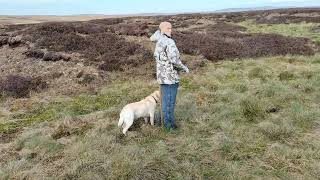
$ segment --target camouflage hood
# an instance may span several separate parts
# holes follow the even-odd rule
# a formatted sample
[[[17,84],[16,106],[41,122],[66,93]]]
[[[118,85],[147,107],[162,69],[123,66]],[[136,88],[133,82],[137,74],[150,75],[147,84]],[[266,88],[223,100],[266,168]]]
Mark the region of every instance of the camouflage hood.
[[[160,30],[157,30],[150,38],[151,41],[154,42],[155,42],[159,41],[162,36],[163,36],[165,35],[161,34]]]

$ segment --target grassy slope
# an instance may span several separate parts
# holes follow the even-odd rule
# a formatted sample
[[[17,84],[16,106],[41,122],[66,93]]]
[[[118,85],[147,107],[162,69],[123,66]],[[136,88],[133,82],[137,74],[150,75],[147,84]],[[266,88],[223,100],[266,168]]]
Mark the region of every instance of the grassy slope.
[[[12,177],[31,176],[39,177],[51,175],[61,175],[65,177],[83,178],[96,177],[122,178],[132,177],[146,179],[151,177],[192,178],[208,177],[223,178],[305,178],[314,179],[319,176],[320,143],[319,122],[320,112],[319,107],[320,73],[320,55],[312,57],[282,57],[262,58],[258,60],[249,59],[235,62],[229,61],[218,64],[210,64],[201,72],[183,77],[179,93],[176,117],[180,130],[168,133],[159,128],[155,128],[145,125],[129,133],[128,137],[124,138],[120,136],[120,130],[116,127],[118,112],[125,103],[137,100],[158,88],[156,82],[142,82],[137,79],[116,82],[111,86],[107,87],[98,95],[77,97],[67,102],[60,104],[64,112],[59,111],[61,121],[54,121],[42,123],[32,126],[24,131],[15,142],[15,149],[20,151],[21,159],[2,164],[2,176]],[[86,133],[78,133],[72,134],[65,139],[69,143],[63,143],[52,138],[63,124],[65,128],[75,128],[64,124],[72,123],[76,124],[84,121],[91,123],[90,128],[85,128]],[[101,116],[89,115],[83,115],[98,110],[104,110]],[[49,105],[44,112],[56,109]]]

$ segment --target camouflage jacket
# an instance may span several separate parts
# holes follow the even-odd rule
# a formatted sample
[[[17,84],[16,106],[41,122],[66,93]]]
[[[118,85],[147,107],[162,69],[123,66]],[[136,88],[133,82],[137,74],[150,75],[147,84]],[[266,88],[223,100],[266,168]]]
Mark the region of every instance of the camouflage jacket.
[[[157,80],[159,84],[174,84],[179,82],[178,70],[179,71],[189,71],[187,67],[183,65],[180,59],[180,54],[176,45],[173,39],[172,39],[166,35],[161,33],[158,29],[150,38],[151,41],[156,42],[155,52],[154,53],[154,57],[156,61],[157,73]]]

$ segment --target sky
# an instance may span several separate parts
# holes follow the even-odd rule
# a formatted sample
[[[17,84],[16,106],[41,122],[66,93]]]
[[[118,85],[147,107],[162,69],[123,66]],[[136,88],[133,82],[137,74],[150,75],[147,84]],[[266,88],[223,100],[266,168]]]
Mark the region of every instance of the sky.
[[[104,14],[109,15],[130,14],[153,13],[172,13],[195,12],[212,11],[231,8],[239,8],[262,7],[266,6],[281,7],[285,6],[306,7],[315,6],[320,7],[320,0],[163,0],[159,1],[151,0],[0,0],[0,15],[67,15],[90,14]]]

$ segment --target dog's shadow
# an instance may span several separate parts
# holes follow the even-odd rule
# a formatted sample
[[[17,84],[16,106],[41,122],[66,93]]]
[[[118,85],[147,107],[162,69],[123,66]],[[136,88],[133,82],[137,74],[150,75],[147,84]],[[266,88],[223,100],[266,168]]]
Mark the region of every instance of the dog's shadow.
[[[134,121],[133,125],[129,128],[129,131],[141,131],[142,127],[145,126],[151,125],[150,122],[150,118],[148,118],[148,123],[145,123],[145,122],[144,118],[138,118],[138,119]],[[155,126],[156,126],[160,127],[161,125],[161,121],[160,112],[155,112],[154,117],[154,122]]]
[[[128,131],[138,131],[142,129],[142,125],[143,126],[147,125],[144,120],[144,118],[140,118],[136,120],[135,120],[133,124],[129,129]]]
[[[140,119],[135,120],[133,124],[129,129],[127,133],[129,133],[133,131],[141,131],[143,128],[142,127],[147,125],[144,120],[143,118],[138,118]],[[126,136],[121,132],[122,133],[118,132],[120,133],[116,135],[116,142],[122,144],[126,144],[126,138],[125,138]]]

